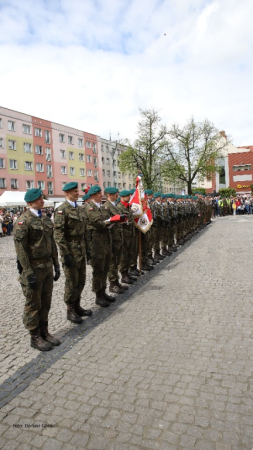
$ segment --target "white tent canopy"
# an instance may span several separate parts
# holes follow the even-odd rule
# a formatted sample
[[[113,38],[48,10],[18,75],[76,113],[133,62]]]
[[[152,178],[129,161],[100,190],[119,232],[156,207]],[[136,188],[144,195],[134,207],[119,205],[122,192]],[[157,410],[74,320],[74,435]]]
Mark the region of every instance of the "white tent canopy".
[[[0,197],[0,207],[24,206],[27,206],[27,202],[24,199],[24,197],[26,192],[16,191],[5,191]],[[44,207],[53,207],[55,203],[49,200],[44,200]]]

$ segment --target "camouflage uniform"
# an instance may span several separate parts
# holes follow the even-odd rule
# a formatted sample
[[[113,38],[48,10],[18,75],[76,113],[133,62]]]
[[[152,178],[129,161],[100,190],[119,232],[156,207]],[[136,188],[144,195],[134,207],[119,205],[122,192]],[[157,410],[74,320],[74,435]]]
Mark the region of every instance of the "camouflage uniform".
[[[118,271],[122,251],[123,241],[123,232],[121,223],[115,223],[110,231],[112,240],[111,258],[108,276],[110,283],[115,283],[118,285],[119,280]],[[104,205],[104,209],[109,212],[111,218],[112,217],[118,214],[118,209],[111,201],[107,200]]]
[[[120,271],[123,277],[128,276],[128,272],[130,268],[130,265],[133,260],[135,249],[136,242],[135,239],[135,234],[136,230],[134,224],[134,218],[131,209],[128,205],[125,201],[124,203],[122,199],[117,205],[117,209],[119,214],[124,214],[128,216],[128,222],[122,224],[123,232],[123,247],[121,256],[120,261]]]
[[[55,210],[54,221],[55,228],[54,232],[55,240],[59,247],[66,280],[65,281],[65,287],[64,300],[68,307],[68,314],[67,318],[72,321],[78,323],[82,322],[79,316],[86,315],[91,315],[91,311],[87,309],[87,311],[80,307],[81,294],[85,285],[86,277],[86,243],[85,239],[87,235],[87,222],[82,208],[78,206],[74,207],[67,200]],[[71,267],[67,267],[65,259],[66,255],[71,255],[73,262]],[[73,318],[68,316],[73,314]],[[76,312],[77,317],[74,316]]]
[[[14,242],[18,260],[22,268],[22,272],[19,278],[24,295],[26,299],[23,316],[23,322],[26,328],[30,331],[37,329],[41,322],[48,322],[48,316],[51,304],[53,285],[53,266],[59,266],[56,243],[53,238],[53,224],[47,216],[38,217],[29,210],[18,219],[14,227]],[[31,289],[29,284],[28,277],[33,274],[37,277],[38,284],[36,289]]]
[[[111,218],[110,211],[103,206],[99,207],[92,201],[88,205],[88,207],[86,211],[88,220],[88,226],[90,231],[91,263],[93,270],[92,288],[95,293],[99,292],[101,290],[105,290],[107,277],[110,268],[111,252],[111,232],[110,230],[104,221]]]

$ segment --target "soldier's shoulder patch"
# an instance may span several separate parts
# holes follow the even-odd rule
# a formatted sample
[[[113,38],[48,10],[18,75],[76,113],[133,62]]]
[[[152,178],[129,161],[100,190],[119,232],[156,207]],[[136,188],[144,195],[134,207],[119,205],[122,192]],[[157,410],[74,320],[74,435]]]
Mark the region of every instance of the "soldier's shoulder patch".
[[[58,214],[62,214],[62,211],[57,211]]]
[[[109,208],[106,206],[104,206],[104,209],[107,210]]]
[[[24,222],[23,221],[19,221],[18,224],[19,225],[23,225]]]
[[[89,208],[89,211],[92,211],[93,209],[94,208]]]

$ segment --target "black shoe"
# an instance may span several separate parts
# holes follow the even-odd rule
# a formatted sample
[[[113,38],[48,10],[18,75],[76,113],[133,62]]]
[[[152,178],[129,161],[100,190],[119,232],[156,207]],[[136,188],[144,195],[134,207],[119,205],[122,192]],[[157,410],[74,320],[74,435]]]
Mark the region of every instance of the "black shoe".
[[[67,320],[71,321],[73,323],[81,324],[82,322],[82,318],[75,312],[74,305],[72,304],[68,305],[67,306]]]
[[[109,307],[110,305],[110,303],[106,301],[104,297],[101,288],[96,294],[96,298],[95,303],[100,306],[103,307]]]
[[[102,292],[104,298],[107,302],[112,303],[116,301],[116,298],[107,294],[106,295],[105,289],[105,287]]]

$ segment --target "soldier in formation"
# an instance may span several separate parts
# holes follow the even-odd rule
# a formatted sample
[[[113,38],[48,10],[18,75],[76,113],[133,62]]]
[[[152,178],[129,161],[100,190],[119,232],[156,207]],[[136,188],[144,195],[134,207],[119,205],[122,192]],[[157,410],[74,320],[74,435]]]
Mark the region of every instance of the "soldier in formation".
[[[102,204],[102,191],[99,185],[92,186],[83,198],[83,206],[76,205],[79,195],[78,182],[69,182],[63,189],[66,199],[54,212],[54,225],[48,217],[40,214],[43,203],[43,192],[37,188],[27,191],[25,198],[30,209],[21,216],[14,226],[14,238],[20,276],[19,278],[26,301],[24,311],[24,323],[31,336],[31,346],[42,351],[50,350],[54,346],[60,345],[60,341],[48,333],[48,316],[51,304],[53,280],[57,281],[60,276],[60,267],[57,254],[57,242],[65,276],[65,289],[64,298],[67,308],[67,319],[74,323],[81,324],[82,317],[92,315],[92,310],[83,308],[80,303],[86,277],[86,262],[90,261],[92,268],[92,289],[96,296],[95,303],[102,307],[108,307],[116,298],[106,293],[108,279],[110,293],[120,294],[136,281],[141,272],[137,269],[138,257],[138,235],[130,202],[131,192],[126,190],[119,192],[117,188],[111,187],[105,189],[106,202]],[[209,197],[154,193],[150,188],[144,191],[153,217],[153,223],[145,235],[141,233],[142,252],[141,256],[142,270],[147,271],[152,270],[154,266],[175,251],[211,221],[212,211],[212,201]]]

